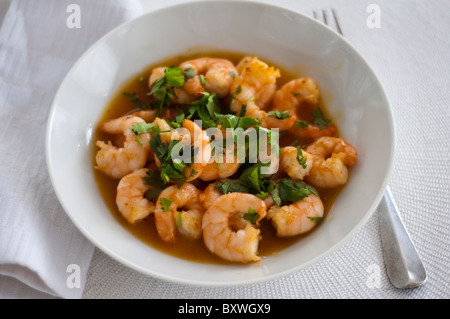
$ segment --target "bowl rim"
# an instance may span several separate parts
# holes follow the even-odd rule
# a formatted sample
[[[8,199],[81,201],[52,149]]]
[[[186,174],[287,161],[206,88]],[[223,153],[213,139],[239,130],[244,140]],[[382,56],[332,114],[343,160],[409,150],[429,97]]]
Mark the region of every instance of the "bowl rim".
[[[117,26],[102,36],[89,47],[76,61],[69,70],[61,82],[53,99],[47,120],[45,140],[45,151],[47,170],[55,193],[65,213],[81,233],[96,247],[110,257],[124,265],[145,275],[169,282],[200,287],[232,287],[245,286],[277,279],[295,273],[316,263],[335,252],[351,239],[366,223],[375,211],[384,195],[388,182],[392,173],[396,139],[394,120],[390,101],[378,77],[361,53],[341,35],[331,28],[298,11],[278,5],[261,2],[254,0],[192,0],[186,2],[170,5],[144,13]],[[62,196],[56,186],[51,164],[52,159],[50,153],[52,136],[53,120],[59,98],[64,84],[78,66],[85,58],[108,38],[114,35],[120,30],[146,19],[153,15],[171,11],[176,8],[201,4],[205,4],[222,5],[232,3],[236,5],[253,5],[274,10],[281,10],[292,15],[298,15],[326,31],[332,33],[342,41],[362,63],[379,88],[382,97],[385,101],[391,140],[390,155],[387,161],[387,170],[380,188],[371,206],[356,226],[331,247],[312,259],[297,266],[274,274],[261,276],[260,278],[244,280],[214,281],[191,280],[178,277],[172,277],[156,272],[135,264],[110,250],[100,242],[80,224],[70,210],[62,200]]]

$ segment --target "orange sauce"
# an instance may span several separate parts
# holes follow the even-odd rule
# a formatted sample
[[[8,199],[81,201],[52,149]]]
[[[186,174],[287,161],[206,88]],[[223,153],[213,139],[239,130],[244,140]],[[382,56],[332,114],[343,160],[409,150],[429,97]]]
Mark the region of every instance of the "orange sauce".
[[[205,246],[202,239],[192,240],[179,236],[176,243],[165,243],[158,236],[153,215],[134,224],[129,224],[122,216],[115,203],[116,189],[119,181],[108,177],[97,170],[93,170],[100,193],[112,214],[121,225],[136,237],[150,246],[158,250],[177,257],[196,262],[222,264],[228,263],[213,254]],[[228,59],[237,64],[244,55],[240,53],[220,51],[181,55],[173,57],[154,65],[148,67],[125,83],[120,88],[107,106],[98,123],[102,123],[110,119],[116,118],[137,110],[135,103],[122,93],[136,93],[143,103],[149,103],[150,99],[147,95],[149,90],[148,79],[153,68],[160,66],[176,66],[184,61],[203,56],[219,57]],[[259,255],[264,257],[275,254],[304,238],[308,233],[297,237],[285,238],[276,237],[275,228],[265,219],[260,226],[262,238],[259,244]],[[317,189],[324,205],[326,217],[342,188],[327,190]],[[92,151],[93,167],[95,166],[95,156],[98,150],[94,141],[101,140],[109,141],[112,137],[100,131],[97,126],[94,134]],[[285,83],[298,77],[282,67],[278,67],[282,76],[277,83],[280,87]],[[309,141],[297,141],[296,137],[286,135],[280,141],[280,147],[289,146],[295,139],[299,145],[306,146]],[[321,102],[321,108],[326,116],[326,110]],[[314,229],[320,227],[321,222]],[[272,64],[268,61],[261,58],[262,60]]]

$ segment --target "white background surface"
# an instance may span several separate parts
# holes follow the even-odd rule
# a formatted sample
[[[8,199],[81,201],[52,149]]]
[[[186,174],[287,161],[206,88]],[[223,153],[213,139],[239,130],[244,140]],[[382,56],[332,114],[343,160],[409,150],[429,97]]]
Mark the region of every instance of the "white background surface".
[[[317,10],[334,8],[337,12],[346,39],[359,50],[380,78],[393,108],[397,141],[393,172],[390,183],[391,189],[405,223],[427,269],[428,281],[423,287],[405,291],[394,288],[390,283],[385,273],[381,248],[377,215],[373,216],[355,237],[329,257],[302,271],[274,281],[250,286],[231,288],[199,288],[174,284],[147,277],[121,265],[96,248],[88,272],[82,298],[450,298],[450,213],[450,131],[449,127],[450,117],[450,38],[447,33],[450,28],[450,2],[443,0],[395,0],[342,0],[326,1],[286,0],[281,1],[262,1],[282,6],[312,17],[312,10]],[[21,298],[46,296],[8,277],[0,276],[0,296]],[[365,23],[369,15],[365,9],[373,2],[381,7],[381,29],[369,29]],[[143,13],[183,1],[142,0]],[[369,283],[372,269],[380,268],[381,283],[379,287],[371,287]],[[8,2],[2,2],[0,14],[4,13]]]

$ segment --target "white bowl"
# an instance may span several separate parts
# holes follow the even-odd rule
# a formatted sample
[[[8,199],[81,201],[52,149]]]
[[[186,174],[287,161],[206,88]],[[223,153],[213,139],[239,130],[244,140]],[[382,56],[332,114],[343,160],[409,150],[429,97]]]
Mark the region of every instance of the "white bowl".
[[[314,263],[334,251],[355,234],[372,214],[383,195],[392,163],[394,144],[394,128],[389,103],[378,80],[368,65],[352,46],[329,28],[301,14],[270,5],[248,2],[213,1],[187,3],[152,12],[120,26],[103,37],[84,54],[68,73],[57,93],[48,120],[46,147],[48,168],[55,191],[63,207],[73,222],[85,236],[106,253],[129,267],[154,277],[180,283],[207,286],[228,286],[254,283],[276,278],[292,273]],[[196,263],[174,257],[156,250],[139,240],[119,224],[108,209],[99,192],[92,170],[92,132],[105,108],[122,83],[148,66],[194,47],[202,46],[254,54],[267,59],[286,69],[303,71],[297,75],[314,77],[319,83],[327,109],[341,131],[341,135],[357,148],[359,157],[348,184],[337,199],[324,223],[311,235],[273,256],[266,257],[260,262],[247,265],[225,265]]]

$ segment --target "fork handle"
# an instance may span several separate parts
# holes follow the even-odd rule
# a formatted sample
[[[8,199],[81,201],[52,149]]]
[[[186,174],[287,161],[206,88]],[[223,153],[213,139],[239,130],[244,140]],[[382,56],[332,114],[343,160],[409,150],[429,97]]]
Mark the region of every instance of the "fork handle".
[[[392,284],[396,287],[402,289],[415,288],[422,285],[427,280],[426,272],[422,262],[406,229],[400,216],[396,205],[392,197],[389,187],[387,187],[383,199],[378,207],[380,228],[384,258],[388,276]]]

